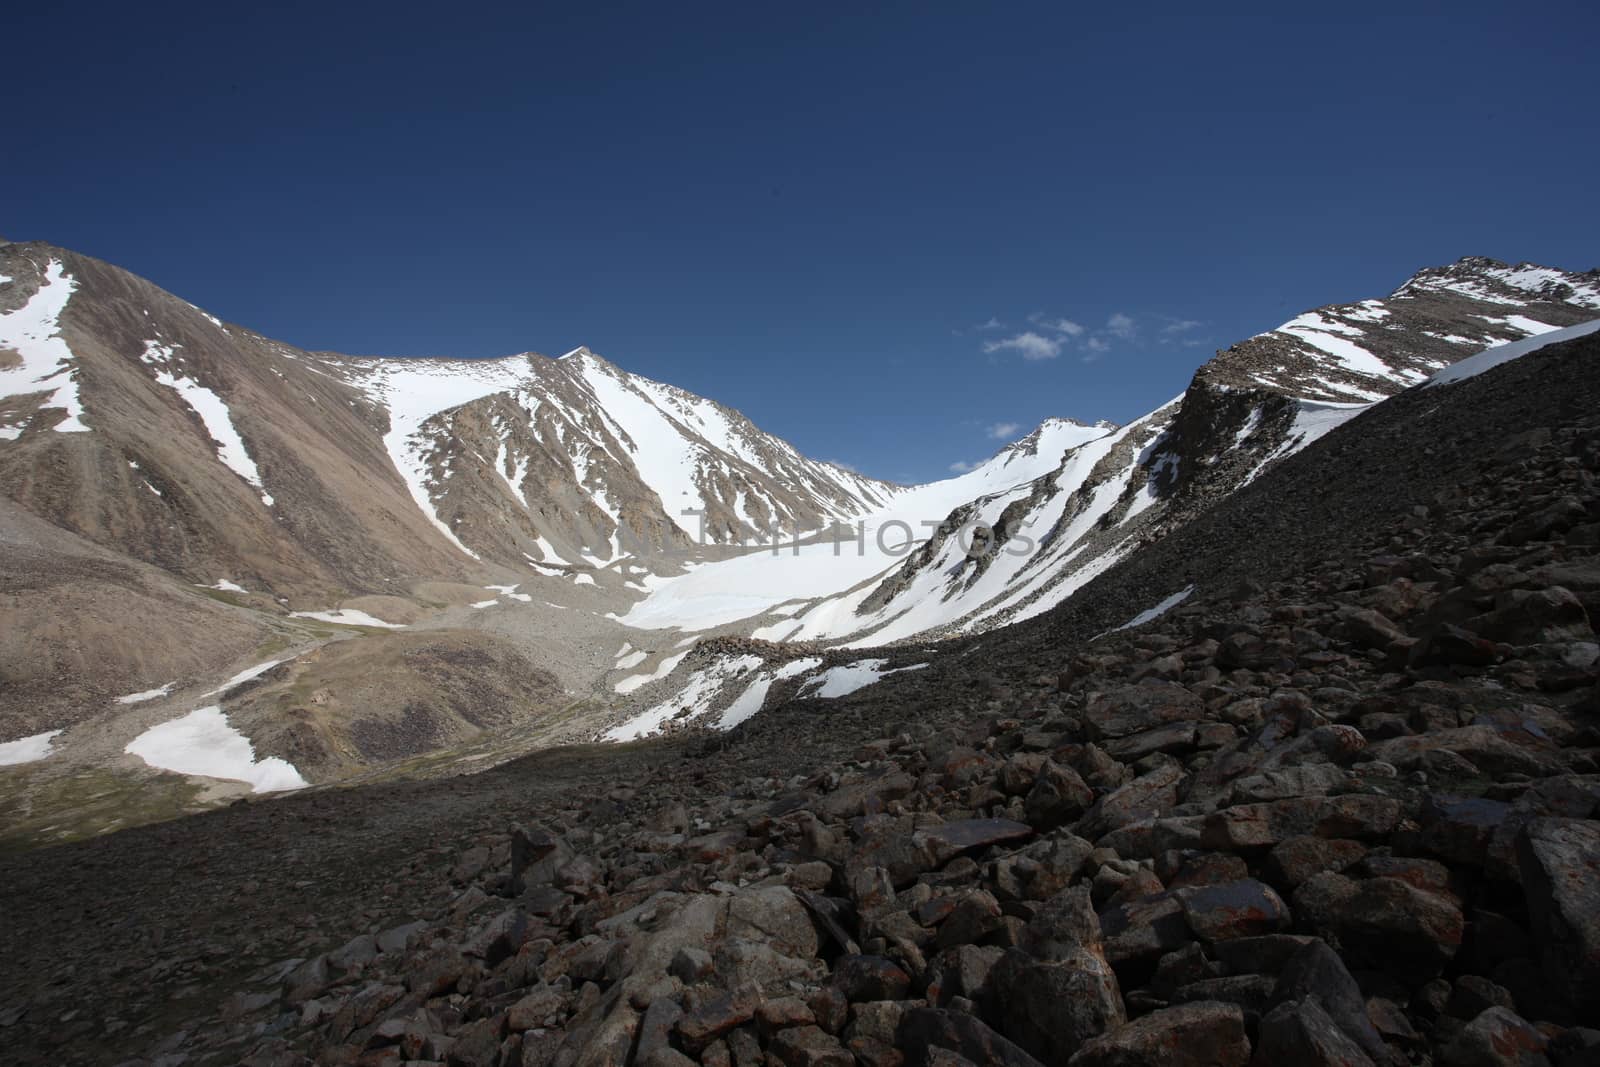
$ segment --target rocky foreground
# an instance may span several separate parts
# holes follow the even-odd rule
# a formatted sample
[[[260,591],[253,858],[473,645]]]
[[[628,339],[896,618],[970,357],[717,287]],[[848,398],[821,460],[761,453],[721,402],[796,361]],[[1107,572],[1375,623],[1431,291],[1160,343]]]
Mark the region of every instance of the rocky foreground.
[[[365,861],[296,869],[294,886],[348,878],[309,915],[216,933],[217,892],[196,892],[197,934],[156,973],[136,961],[161,958],[160,943],[119,947],[117,926],[76,932],[70,961],[41,963],[39,906],[27,911],[27,984],[9,974],[0,1037],[19,1062],[451,1064],[959,1065],[1600,1064],[1600,553],[1600,426],[1591,378],[1552,386],[1558,414],[1473,455],[1442,456],[1428,495],[1397,509],[1387,499],[1315,569],[1262,568],[1260,580],[1201,590],[1154,622],[1058,645],[1049,631],[956,646],[887,702],[888,681],[843,707],[808,701],[765,713],[737,732],[541,763],[471,786],[431,785],[413,801],[432,838]],[[301,858],[264,829],[265,812],[338,817],[340,797],[323,793],[197,820],[221,844],[228,828],[260,831],[258,879]],[[166,840],[154,829],[41,855],[39,867],[90,873],[91,847]],[[60,882],[21,874],[7,906]],[[448,787],[480,789],[472,806],[439,806]],[[405,823],[404,793],[388,792],[395,826]],[[182,928],[183,883],[167,904]],[[98,867],[102,880],[149,876]]]

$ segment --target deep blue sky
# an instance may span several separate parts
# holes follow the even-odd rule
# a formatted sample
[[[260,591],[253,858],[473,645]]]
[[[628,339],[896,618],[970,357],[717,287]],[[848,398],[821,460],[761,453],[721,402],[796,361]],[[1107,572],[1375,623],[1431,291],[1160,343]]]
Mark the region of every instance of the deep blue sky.
[[[1582,3],[1406,16],[1346,11],[1303,16],[1086,15],[1065,4],[760,5],[528,5],[512,14],[464,4],[189,6],[35,3],[5,15],[7,107],[0,234],[61,244],[125,266],[223,317],[301,346],[359,353],[483,356],[588,345],[622,366],[730,403],[808,452],[898,480],[927,480],[994,450],[991,430],[1055,415],[1128,421],[1178,392],[1212,351],[1322,303],[1384,294],[1417,268],[1476,253],[1585,270],[1600,264],[1600,156],[1593,60],[1600,16]],[[984,346],[1027,332],[1058,338],[1028,316],[1081,325],[1052,359]]]

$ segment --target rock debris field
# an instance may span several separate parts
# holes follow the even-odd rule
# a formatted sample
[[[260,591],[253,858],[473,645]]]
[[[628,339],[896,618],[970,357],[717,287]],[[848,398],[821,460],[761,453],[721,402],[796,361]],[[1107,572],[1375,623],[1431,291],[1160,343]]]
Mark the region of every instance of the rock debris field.
[[[944,645],[927,669],[897,675],[839,701],[797,701],[762,713],[732,732],[544,752],[473,777],[301,794],[0,860],[0,1038],[12,1063],[458,1065],[957,1065],[1600,1064],[1600,585],[1600,342],[1558,345],[1457,386],[1405,395],[1358,419],[1032,624]],[[1111,629],[1191,584],[1194,594],[1137,628]]]

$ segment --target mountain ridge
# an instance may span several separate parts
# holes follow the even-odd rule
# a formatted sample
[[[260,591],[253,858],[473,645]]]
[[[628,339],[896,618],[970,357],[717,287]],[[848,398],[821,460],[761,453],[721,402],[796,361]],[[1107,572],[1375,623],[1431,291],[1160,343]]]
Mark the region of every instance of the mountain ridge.
[[[29,352],[26,368],[0,367],[0,494],[34,517],[145,566],[81,587],[69,554],[11,554],[8,580],[27,591],[10,615],[17,636],[4,650],[6,732],[31,737],[62,728],[51,759],[88,761],[209,699],[217,680],[260,669],[269,700],[223,689],[219,707],[246,739],[322,781],[438,751],[500,759],[540,744],[748,717],[795,688],[830,687],[855,649],[909,648],[1036,619],[1371,405],[1484,346],[1596,317],[1600,277],[1473,259],[1418,272],[1389,297],[1325,306],[1216,354],[1180,395],[1124,426],[1052,417],[959,477],[898,487],[807,457],[726,405],[635,374],[581,346],[555,358],[529,352],[488,359],[356,357],[303,351],[219,319],[111,265],[43,244],[0,249],[0,335]],[[539,688],[484,685],[486,700],[539,703],[537,722],[450,710],[466,634],[480,634],[489,670],[548,678]],[[170,635],[77,648],[73,634],[103,633],[104,620],[146,612],[155,582]],[[345,661],[389,665],[395,682],[348,710]],[[370,639],[371,659],[322,652],[331,641]],[[5,327],[46,294],[27,329]],[[53,640],[67,644],[48,660],[31,651]],[[392,629],[424,636],[377,642]],[[185,655],[152,653],[169,640]]]

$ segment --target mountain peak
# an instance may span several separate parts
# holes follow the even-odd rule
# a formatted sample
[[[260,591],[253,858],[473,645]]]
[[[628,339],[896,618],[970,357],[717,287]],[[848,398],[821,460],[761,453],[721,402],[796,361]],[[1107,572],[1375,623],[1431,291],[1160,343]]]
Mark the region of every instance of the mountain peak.
[[[1391,294],[1391,299],[1449,293],[1499,305],[1524,305],[1534,303],[1566,303],[1600,310],[1600,271],[1572,272],[1528,262],[1512,265],[1486,256],[1465,256],[1451,264],[1420,269]]]

